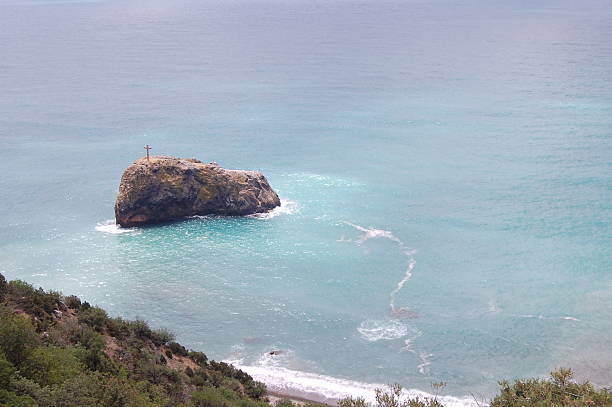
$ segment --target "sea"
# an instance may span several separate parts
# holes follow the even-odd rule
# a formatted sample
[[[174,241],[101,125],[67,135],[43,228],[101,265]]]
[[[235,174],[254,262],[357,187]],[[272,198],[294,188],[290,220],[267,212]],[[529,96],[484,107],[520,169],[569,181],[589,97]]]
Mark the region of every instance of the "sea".
[[[605,0],[41,0],[0,0],[0,272],[7,277],[80,297],[116,316],[147,319],[153,327],[174,330],[178,341],[217,360],[232,362],[274,390],[330,400],[351,394],[373,400],[374,389],[398,382],[411,394],[437,394],[450,406],[476,406],[497,393],[499,380],[542,376],[559,367],[572,367],[579,380],[588,379],[600,386],[612,385],[612,2]],[[225,168],[261,170],[282,199],[282,206],[264,215],[241,217],[200,217],[155,226],[123,229],[115,226],[113,207],[123,169],[144,155],[144,144],[152,145],[151,153],[215,161]]]

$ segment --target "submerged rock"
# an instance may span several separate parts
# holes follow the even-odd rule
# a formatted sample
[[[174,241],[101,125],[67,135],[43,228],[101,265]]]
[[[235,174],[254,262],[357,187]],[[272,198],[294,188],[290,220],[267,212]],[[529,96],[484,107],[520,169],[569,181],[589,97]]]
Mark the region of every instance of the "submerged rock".
[[[270,186],[263,174],[253,171],[227,170],[214,163],[207,164],[195,159],[185,159],[163,156],[152,156],[148,162],[144,157],[128,167],[122,176],[115,207],[116,223],[124,227],[163,222],[198,215],[246,215],[267,212],[280,205],[279,197]]]

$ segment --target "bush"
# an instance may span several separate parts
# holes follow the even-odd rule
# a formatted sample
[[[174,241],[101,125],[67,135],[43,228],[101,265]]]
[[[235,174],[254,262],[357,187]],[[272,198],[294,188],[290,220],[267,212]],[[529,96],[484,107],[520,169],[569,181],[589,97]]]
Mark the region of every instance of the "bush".
[[[106,321],[107,329],[110,335],[118,339],[124,339],[131,334],[130,323],[119,317],[115,318],[110,318]]]
[[[0,351],[2,351],[8,361],[18,368],[29,358],[36,346],[40,345],[40,340],[34,329],[30,321],[21,317],[8,314],[0,311]]]
[[[24,376],[33,380],[42,386],[46,386],[60,384],[66,380],[82,372],[83,367],[75,355],[75,352],[69,348],[61,348],[54,346],[40,346],[33,350],[32,354],[22,365],[20,371]]]
[[[294,403],[289,399],[287,398],[282,398],[275,403],[275,407],[295,407]]]
[[[395,384],[386,390],[379,388],[375,389],[376,403],[376,407],[444,407],[435,397],[433,398],[426,397],[422,398],[418,396],[414,398],[401,399],[402,388],[399,384]],[[348,397],[338,401],[338,407],[368,407],[368,405],[363,398],[359,397],[358,398]]]
[[[189,358],[193,360],[194,362],[200,366],[205,366],[207,363],[207,357],[204,353],[196,351],[189,351],[188,354]]]
[[[61,294],[53,291],[45,292],[42,288],[36,289],[31,285],[25,282],[18,280],[13,280],[8,285],[8,294],[13,301],[26,312],[34,315],[43,320],[49,320],[54,309],[58,308],[59,303],[61,300]]]
[[[64,298],[64,302],[68,308],[74,309],[78,311],[81,307],[81,300],[76,296],[72,295]]]
[[[9,390],[11,381],[11,377],[12,377],[16,370],[12,363],[8,361],[2,352],[0,352],[0,390]]]
[[[155,345],[158,346],[164,345],[169,342],[174,340],[176,338],[175,337],[174,333],[166,329],[157,329],[153,331],[152,330],[150,337],[150,338]]]
[[[8,292],[8,284],[4,276],[0,273],[0,301],[3,301],[7,292]]]
[[[206,388],[195,392],[192,395],[191,402],[194,407],[230,407],[230,405],[225,399],[221,393],[215,388]]]
[[[165,351],[165,355],[170,359],[174,358],[173,357],[173,354],[169,349]]]
[[[152,332],[148,324],[143,320],[138,319],[134,321],[131,321],[129,324],[132,334],[139,338],[144,339],[148,339],[152,336]]]
[[[264,383],[252,380],[244,384],[244,388],[246,395],[254,399],[258,400],[262,399],[265,395],[267,391],[266,385]]]
[[[102,309],[98,307],[92,307],[79,312],[78,317],[79,322],[87,325],[99,332],[103,331],[109,318],[106,312]]]
[[[500,382],[501,389],[499,394],[491,401],[491,407],[507,407],[540,406],[544,407],[565,406],[577,407],[612,406],[612,393],[605,390],[598,391],[588,382],[578,384],[572,380],[573,374],[572,370],[562,368],[557,371],[551,372],[551,380],[534,379],[516,380],[512,385],[507,381]]]
[[[172,342],[168,343],[168,346],[173,353],[174,354],[182,356],[186,356],[185,357],[189,355],[189,353],[185,347],[176,342]]]
[[[204,369],[198,368],[190,377],[192,378],[191,383],[196,386],[203,386],[207,384],[209,380],[209,377],[207,373]]]

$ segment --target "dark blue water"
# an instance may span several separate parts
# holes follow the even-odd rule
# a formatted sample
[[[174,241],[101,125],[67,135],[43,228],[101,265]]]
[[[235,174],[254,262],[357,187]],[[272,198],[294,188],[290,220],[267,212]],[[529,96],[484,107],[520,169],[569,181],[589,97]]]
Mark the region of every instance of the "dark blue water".
[[[232,360],[272,386],[335,396],[370,391],[373,383],[397,383],[429,392],[431,381],[447,381],[447,395],[492,394],[500,378],[544,374],[557,366],[572,366],[580,376],[605,386],[612,382],[612,221],[612,6],[607,1],[223,1],[1,1],[0,8],[0,273],[79,295],[117,315],[143,318],[176,331],[179,340],[218,359]],[[154,153],[214,160],[227,168],[262,169],[285,202],[281,210],[265,218],[195,219],[171,225],[126,231],[109,226],[121,171],[143,154],[142,145],[151,143]],[[284,352],[275,358],[265,354],[276,348]]]

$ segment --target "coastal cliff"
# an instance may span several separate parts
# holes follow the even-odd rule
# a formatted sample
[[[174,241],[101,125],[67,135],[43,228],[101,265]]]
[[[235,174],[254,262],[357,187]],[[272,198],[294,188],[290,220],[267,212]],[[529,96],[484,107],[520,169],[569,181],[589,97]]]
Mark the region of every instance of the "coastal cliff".
[[[204,163],[195,159],[186,159],[164,156],[154,156],[149,159],[143,158],[130,165],[123,173],[115,206],[116,223],[124,227],[163,222],[196,215],[246,215],[267,212],[280,205],[280,199],[261,172],[223,169],[215,163]]]

